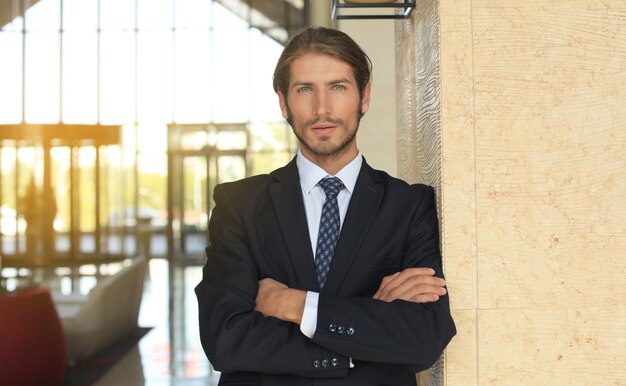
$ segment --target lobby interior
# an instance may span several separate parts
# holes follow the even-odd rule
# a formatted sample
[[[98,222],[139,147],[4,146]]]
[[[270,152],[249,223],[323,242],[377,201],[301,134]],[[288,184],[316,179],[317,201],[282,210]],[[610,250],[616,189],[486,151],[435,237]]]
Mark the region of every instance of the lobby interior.
[[[211,193],[216,184],[270,171],[290,161],[297,149],[297,141],[282,117],[272,85],[272,71],[285,42],[306,25],[323,25],[344,30],[362,45],[375,63],[376,88],[373,94],[376,104],[362,121],[359,139],[370,163],[395,174],[395,138],[388,133],[395,131],[395,106],[394,21],[332,21],[331,0],[9,0],[0,2],[0,208],[0,296],[5,297],[36,286],[48,289],[66,328],[66,315],[92,327],[76,326],[68,341],[69,358],[63,385],[216,385],[220,373],[214,370],[200,347],[194,286],[200,281],[208,237],[207,225],[213,203]],[[140,304],[128,304],[106,314],[137,314],[140,339],[116,326],[127,322],[93,321],[102,314],[82,315],[72,299],[114,298],[132,284],[117,284],[130,263],[144,259],[146,264]],[[79,354],[81,333],[102,338]],[[115,361],[88,371],[95,363],[100,363],[116,348]],[[90,309],[111,310],[112,305],[97,304]],[[383,121],[387,131],[373,129]],[[2,358],[10,357],[5,347]]]
[[[178,0],[12,0],[0,2],[0,210],[0,300],[30,287],[48,288],[61,315],[60,303],[71,297],[89,298],[95,289],[115,280],[133,260],[145,259],[141,303],[134,311],[144,336],[88,381],[70,376],[83,364],[130,338],[125,335],[102,344],[96,352],[70,359],[64,384],[127,385],[214,385],[218,377],[203,352],[198,338],[197,307],[193,289],[201,277],[214,185],[269,171],[287,162],[296,152],[296,141],[281,115],[271,83],[273,67],[287,39],[310,22],[307,0],[262,1]],[[14,348],[2,345],[3,359]],[[6,375],[8,362],[4,362],[0,374]],[[0,315],[0,326],[11,317]]]
[[[289,161],[298,146],[278,107],[270,80],[275,63],[287,39],[306,25],[332,25],[350,34],[374,62],[372,103],[359,128],[358,143],[369,164],[403,180],[431,185],[436,190],[444,271],[458,333],[437,365],[420,379],[420,385],[561,385],[624,384],[626,305],[626,227],[626,94],[623,87],[626,64],[626,4],[619,0],[565,2],[558,0],[420,0],[408,20],[331,20],[330,0],[0,0],[0,384],[6,384],[6,369],[21,369],[21,374],[37,374],[31,367],[38,346],[28,349],[13,331],[28,324],[5,328],[14,315],[2,308],[13,293],[35,285],[47,289],[76,312],[72,299],[109,298],[105,316],[130,306],[141,327],[103,373],[83,385],[216,385],[218,375],[204,355],[198,341],[197,306],[193,290],[201,275],[215,184],[269,171]],[[75,333],[106,338],[116,325],[96,312],[84,312],[93,322],[73,324]],[[139,303],[117,292],[136,281],[110,285],[138,265],[143,269]],[[91,341],[70,338],[70,352],[78,353],[77,343]],[[90,362],[78,360],[68,361],[71,367]],[[101,335],[82,328],[99,326]],[[40,321],[26,311],[27,322]]]

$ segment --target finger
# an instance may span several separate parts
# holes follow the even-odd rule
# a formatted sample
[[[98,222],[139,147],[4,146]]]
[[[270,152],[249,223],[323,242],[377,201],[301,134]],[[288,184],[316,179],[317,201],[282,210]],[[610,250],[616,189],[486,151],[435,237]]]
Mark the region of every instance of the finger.
[[[400,272],[396,272],[396,273],[384,277],[380,284],[379,289],[381,289],[385,287],[388,284],[395,278],[400,274]]]
[[[446,289],[439,285],[440,282],[438,278],[421,276],[419,277],[414,277],[396,286],[390,285],[384,290],[381,293],[379,297],[383,300],[390,301],[397,299],[409,299],[415,295],[430,294],[445,295]]]
[[[394,282],[398,285],[414,277],[434,277],[435,271],[431,268],[407,268],[402,271],[396,276],[390,282]]]
[[[417,267],[413,268],[407,268],[400,272],[405,276],[407,277],[416,276],[432,276],[436,273],[434,269],[427,267]]]
[[[397,297],[403,299],[411,299],[416,296],[427,295],[431,295],[442,296],[446,294],[447,290],[443,287],[424,285],[418,285],[420,286],[413,287],[409,289]]]
[[[389,282],[386,286],[379,289],[380,294],[383,298],[389,296],[397,298],[409,290],[417,287],[421,285],[426,285],[436,287],[442,287],[446,284],[444,280],[433,276],[427,276],[419,275],[417,276],[411,276],[403,280],[399,277]]]
[[[425,294],[421,295],[417,295],[413,297],[408,300],[416,303],[424,303],[435,302],[439,300],[439,296],[435,294]]]

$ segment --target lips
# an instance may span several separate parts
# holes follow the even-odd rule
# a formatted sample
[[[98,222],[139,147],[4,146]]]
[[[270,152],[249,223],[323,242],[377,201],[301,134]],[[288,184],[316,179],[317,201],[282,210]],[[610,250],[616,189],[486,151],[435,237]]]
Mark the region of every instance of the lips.
[[[316,125],[311,128],[315,133],[322,134],[326,134],[330,133],[334,130],[336,126],[331,124],[320,124]]]

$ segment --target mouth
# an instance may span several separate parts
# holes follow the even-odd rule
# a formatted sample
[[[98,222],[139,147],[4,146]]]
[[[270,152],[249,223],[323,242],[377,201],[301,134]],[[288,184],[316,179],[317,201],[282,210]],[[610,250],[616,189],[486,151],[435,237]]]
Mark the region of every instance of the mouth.
[[[311,130],[316,133],[322,135],[328,134],[332,132],[336,127],[335,125],[328,123],[324,123],[326,124],[318,124],[311,127]]]

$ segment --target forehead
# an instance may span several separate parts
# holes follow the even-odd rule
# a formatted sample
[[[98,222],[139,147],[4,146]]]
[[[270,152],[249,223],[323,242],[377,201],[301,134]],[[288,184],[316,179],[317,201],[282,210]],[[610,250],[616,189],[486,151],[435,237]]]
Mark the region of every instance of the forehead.
[[[310,82],[330,80],[334,80],[344,78],[355,84],[355,79],[353,71],[350,65],[346,62],[330,55],[321,53],[308,53],[299,57],[292,62],[290,69],[290,85],[299,82]]]

